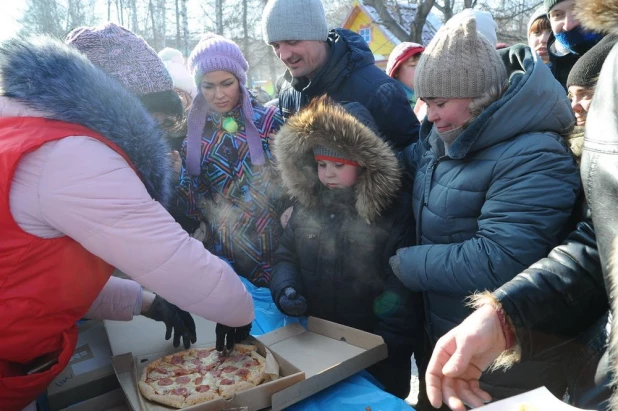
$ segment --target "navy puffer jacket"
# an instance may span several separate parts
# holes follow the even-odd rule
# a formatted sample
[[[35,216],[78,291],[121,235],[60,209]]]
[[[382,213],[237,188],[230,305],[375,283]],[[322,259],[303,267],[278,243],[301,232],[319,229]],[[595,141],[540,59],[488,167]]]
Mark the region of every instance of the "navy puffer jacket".
[[[430,122],[422,123],[420,140],[405,151],[406,167],[414,174],[413,209],[416,222],[417,246],[400,249],[392,264],[400,279],[410,290],[424,291],[428,331],[434,341],[461,322],[471,312],[465,306],[465,299],[476,291],[494,290],[543,257],[563,239],[565,229],[580,188],[579,170],[560,136],[572,129],[574,118],[568,101],[561,86],[553,77],[549,69],[525,46],[515,46],[501,53],[511,81],[502,97],[482,112],[452,144],[447,155]]]
[[[329,60],[310,81],[306,78],[292,78],[288,71],[285,75],[285,82],[279,97],[279,105],[282,115],[286,120],[308,104],[312,99],[326,94],[337,102],[358,102],[368,109],[378,126],[379,134],[398,151],[418,140],[419,123],[399,82],[391,78],[375,65],[375,59],[368,45],[359,34],[345,29],[330,30],[327,42],[330,48]]]

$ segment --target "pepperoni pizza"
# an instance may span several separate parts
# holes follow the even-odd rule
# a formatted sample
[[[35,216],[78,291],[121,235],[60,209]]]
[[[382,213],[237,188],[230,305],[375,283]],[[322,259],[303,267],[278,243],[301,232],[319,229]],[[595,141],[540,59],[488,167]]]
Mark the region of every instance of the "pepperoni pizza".
[[[256,346],[237,344],[232,352],[226,356],[212,348],[195,348],[169,355],[153,361],[144,368],[138,384],[140,391],[147,399],[177,408],[181,408],[221,398],[228,399],[232,397],[234,393],[254,387],[265,381],[265,358],[256,352]]]

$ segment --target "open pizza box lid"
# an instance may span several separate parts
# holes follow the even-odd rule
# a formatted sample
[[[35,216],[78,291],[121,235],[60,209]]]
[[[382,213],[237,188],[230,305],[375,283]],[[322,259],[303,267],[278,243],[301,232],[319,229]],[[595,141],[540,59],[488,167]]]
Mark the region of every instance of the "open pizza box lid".
[[[587,411],[582,409],[571,406],[559,400],[545,387],[541,387],[534,390],[521,394],[502,400],[494,402],[485,406],[473,409],[476,411],[541,411],[545,410],[560,411],[577,411],[575,410]]]
[[[291,324],[257,338],[262,342],[274,353],[276,353],[305,374],[305,380],[299,382],[290,387],[275,393],[272,397],[272,410],[280,410],[314,394],[374,364],[387,357],[387,349],[382,337],[346,326],[309,316],[307,329],[299,324]]]
[[[299,324],[291,324],[257,338],[253,343],[257,345],[259,350],[268,348],[279,364],[281,375],[279,379],[239,393],[229,400],[217,400],[183,409],[194,411],[235,410],[252,411],[270,407],[274,410],[280,410],[312,395],[350,376],[387,357],[387,349],[381,337],[365,332],[309,316],[307,329]],[[138,317],[129,322],[105,321],[113,355],[112,364],[128,402],[133,410],[168,411],[172,408],[157,405],[142,398],[136,383],[138,362],[150,356],[154,359],[182,349],[172,349],[169,341],[163,340],[164,328],[160,323]],[[194,316],[198,334],[198,347],[215,345],[215,323]]]

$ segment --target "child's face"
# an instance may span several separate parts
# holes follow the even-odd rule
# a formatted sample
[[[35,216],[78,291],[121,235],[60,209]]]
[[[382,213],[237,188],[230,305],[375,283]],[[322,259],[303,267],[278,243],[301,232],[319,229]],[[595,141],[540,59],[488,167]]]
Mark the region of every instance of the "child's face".
[[[414,89],[414,78],[417,65],[420,58],[420,53],[409,58],[402,64],[398,70],[396,77],[397,79],[411,89]]]
[[[355,184],[362,169],[361,167],[342,163],[325,160],[317,160],[318,172],[318,176],[321,183],[330,189],[351,187]]]

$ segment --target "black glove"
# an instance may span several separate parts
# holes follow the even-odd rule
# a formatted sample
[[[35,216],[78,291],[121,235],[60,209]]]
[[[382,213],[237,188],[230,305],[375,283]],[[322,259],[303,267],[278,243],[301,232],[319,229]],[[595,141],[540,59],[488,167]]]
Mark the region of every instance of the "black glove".
[[[232,350],[235,343],[239,343],[249,337],[251,328],[251,324],[241,327],[229,327],[222,324],[217,323],[215,331],[216,333],[216,351],[223,351],[224,345],[227,350]]]
[[[187,312],[180,309],[176,306],[170,303],[157,294],[149,310],[143,315],[156,321],[163,321],[166,326],[166,331],[165,340],[171,339],[172,331],[174,332],[173,344],[174,348],[179,346],[181,337],[182,337],[184,347],[188,349],[192,343],[196,343],[197,339],[196,334],[196,327],[192,316]]]
[[[305,298],[297,292],[295,288],[291,287],[286,287],[283,293],[279,299],[279,304],[281,308],[284,313],[290,316],[300,316],[306,313],[307,307],[307,303]]]

